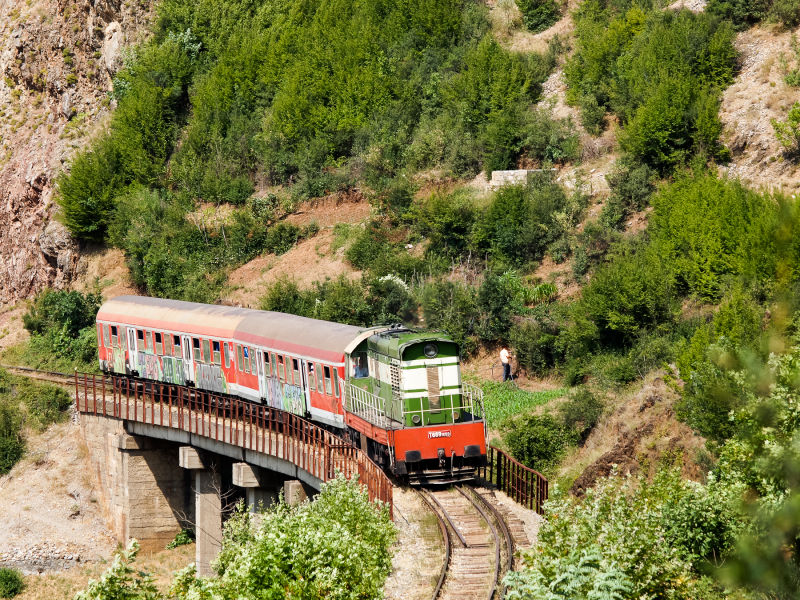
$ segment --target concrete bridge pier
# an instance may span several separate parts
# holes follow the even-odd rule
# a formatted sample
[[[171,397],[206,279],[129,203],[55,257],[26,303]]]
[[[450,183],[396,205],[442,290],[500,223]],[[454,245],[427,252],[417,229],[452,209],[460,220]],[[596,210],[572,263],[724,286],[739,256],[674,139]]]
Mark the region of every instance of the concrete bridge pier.
[[[214,465],[206,464],[196,449],[190,446],[180,446],[179,451],[179,465],[184,469],[192,470],[194,477],[196,551],[195,563],[198,575],[205,576],[212,574],[211,563],[218,555],[222,544],[222,477]]]
[[[245,488],[247,507],[251,513],[257,512],[261,507],[267,508],[278,501],[278,492],[273,489],[270,480],[261,469],[244,462],[238,462],[233,464],[232,469],[232,484],[239,487]]]

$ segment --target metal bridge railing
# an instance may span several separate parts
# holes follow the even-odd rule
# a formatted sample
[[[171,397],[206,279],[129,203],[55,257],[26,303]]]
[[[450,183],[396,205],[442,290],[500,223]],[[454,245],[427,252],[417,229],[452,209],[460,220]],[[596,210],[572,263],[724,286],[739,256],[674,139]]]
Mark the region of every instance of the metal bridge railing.
[[[548,497],[548,480],[540,473],[520,463],[501,450],[492,446],[487,447],[487,464],[479,469],[479,475],[486,481],[494,484],[518,503],[543,515],[543,505]]]
[[[349,479],[356,476],[366,488],[370,499],[384,501],[392,512],[392,485],[386,474],[362,451],[322,428],[298,416],[275,408],[189,387],[117,376],[103,376],[76,372],[74,378],[76,408],[80,413],[107,416],[151,425],[176,429],[289,461],[322,481],[329,481],[340,471]]]

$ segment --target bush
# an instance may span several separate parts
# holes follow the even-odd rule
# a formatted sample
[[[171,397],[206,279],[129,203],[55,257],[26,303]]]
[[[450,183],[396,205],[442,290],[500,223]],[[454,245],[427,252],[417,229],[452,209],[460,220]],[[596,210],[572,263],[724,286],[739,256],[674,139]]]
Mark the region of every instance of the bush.
[[[556,217],[559,212],[564,210],[569,202],[564,191],[555,181],[549,173],[533,175],[526,186],[506,186],[496,192],[488,208],[476,225],[473,238],[475,247],[486,252],[501,265],[526,265],[533,261],[540,260],[549,245],[563,234],[562,225]]]
[[[633,246],[623,249],[609,264],[598,270],[591,282],[584,289],[579,308],[587,318],[596,324],[600,338],[606,344],[620,346],[632,343],[644,329],[672,321],[676,303],[675,291],[670,270],[659,253],[646,247]]]
[[[267,232],[265,243],[265,249],[273,254],[280,255],[289,251],[297,242],[300,238],[300,228],[289,223],[280,222],[272,226]]]
[[[529,415],[517,418],[506,422],[504,440],[512,454],[515,458],[527,466],[542,472],[546,472],[555,467],[575,439],[574,433],[550,415]]]
[[[54,290],[48,288],[36,295],[29,309],[23,316],[23,326],[32,334],[42,335],[55,330],[64,329],[65,334],[71,337],[77,337],[81,330],[87,327],[94,327],[96,316],[102,300],[99,292],[85,294],[77,291]]]
[[[439,329],[444,331],[454,339],[459,345],[463,354],[468,355],[477,349],[477,339],[476,332],[480,317],[480,314],[473,289],[463,284],[447,281],[438,280],[425,284],[421,291],[421,307],[425,326],[432,329]]]
[[[711,14],[730,21],[738,29],[745,29],[754,24],[759,22],[767,17],[773,0],[709,0],[706,10]]]
[[[600,221],[605,227],[613,229],[623,229],[624,220],[633,212],[643,210],[648,204],[651,196],[655,190],[654,182],[657,174],[645,164],[623,159],[615,167],[611,174],[607,178],[611,191],[611,195],[606,203],[600,216]]]
[[[420,234],[427,237],[429,242],[425,252],[431,254],[439,254],[452,258],[463,256],[469,251],[473,227],[479,214],[470,195],[463,187],[451,193],[437,191],[412,206],[411,211],[413,227]]]
[[[785,120],[781,121],[775,119],[771,119],[771,123],[775,133],[776,137],[783,148],[790,154],[797,154],[800,149],[800,102],[796,102],[790,109]]]
[[[540,531],[537,551],[525,555],[525,568],[509,575],[506,580],[510,600],[526,598],[689,598],[721,599],[728,596],[721,589],[692,568],[699,552],[723,557],[728,551],[731,537],[738,529],[740,514],[731,508],[735,505],[735,496],[728,490],[709,493],[702,487],[680,479],[679,473],[666,475],[661,471],[654,483],[617,476],[602,479],[580,499],[557,490],[545,507],[546,518]],[[685,509],[703,510],[698,514],[686,514]],[[696,544],[690,539],[696,533]]]
[[[518,321],[509,334],[511,344],[520,367],[530,374],[538,376],[543,376],[558,363],[562,356],[557,347],[556,342],[560,329],[563,325],[560,321],[560,315],[555,315],[548,312]]]
[[[735,66],[734,33],[729,23],[702,13],[694,14],[688,11],[664,11],[658,3],[604,2],[600,0],[583,2],[576,14],[577,49],[565,66],[569,101],[579,105],[588,131],[598,134],[605,110],[615,113],[623,124],[620,140],[622,147],[640,160],[663,172],[670,172],[695,152],[708,157],[724,157],[725,153],[718,140],[721,129],[718,114],[719,90],[731,83]]]
[[[581,387],[573,393],[559,407],[559,413],[564,426],[573,433],[578,440],[584,441],[599,420],[604,410],[604,402],[585,387]]]
[[[0,568],[0,598],[12,598],[18,595],[24,589],[24,582],[22,574],[19,570],[8,568]]]
[[[544,30],[557,21],[560,15],[560,8],[558,3],[554,0],[515,0],[523,16],[523,21],[527,29],[536,32]]]
[[[174,549],[180,546],[190,544],[194,542],[194,537],[193,532],[187,529],[181,529],[181,531],[176,535],[174,539],[166,545],[166,550]]]
[[[25,441],[22,434],[22,415],[18,409],[10,405],[0,403],[0,474],[7,474],[22,457],[25,451]]]

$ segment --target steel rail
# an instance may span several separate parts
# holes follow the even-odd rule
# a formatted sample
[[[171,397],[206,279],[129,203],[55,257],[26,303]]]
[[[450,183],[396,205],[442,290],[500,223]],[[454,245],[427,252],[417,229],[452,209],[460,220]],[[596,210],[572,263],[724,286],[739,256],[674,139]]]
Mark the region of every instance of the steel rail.
[[[467,543],[465,539],[462,534],[455,525],[451,517],[447,511],[433,494],[432,494],[427,490],[424,491],[429,495],[431,500],[436,504],[441,511],[444,518],[458,538],[462,545],[466,548],[470,547]]]
[[[457,486],[456,489],[462,496],[468,500],[481,515],[489,526],[495,541],[495,572],[488,596],[488,600],[492,600],[494,596],[500,577],[501,566],[500,561],[501,556],[500,549],[500,537],[497,532],[496,528],[487,514],[479,502],[474,499],[474,497],[463,490],[461,486]]]
[[[437,584],[432,595],[432,600],[437,600],[440,594],[447,574],[451,556],[451,541],[445,521],[428,498],[426,493],[416,490],[419,495],[434,514],[437,520],[445,549],[445,553]]]
[[[508,563],[504,573],[497,573],[496,583],[500,583],[502,576],[513,568],[513,560],[515,549],[514,541],[507,523],[496,507],[489,502],[478,492],[472,487],[468,487],[470,495],[474,496],[478,501],[481,504],[491,512],[500,528],[504,537],[508,554]],[[499,597],[503,598],[505,594],[506,585],[502,585]],[[498,570],[500,566],[499,555],[499,544],[497,545],[498,551],[496,554]],[[499,542],[497,535],[495,539]],[[476,503],[476,508],[480,509]],[[491,599],[493,594],[488,597]]]

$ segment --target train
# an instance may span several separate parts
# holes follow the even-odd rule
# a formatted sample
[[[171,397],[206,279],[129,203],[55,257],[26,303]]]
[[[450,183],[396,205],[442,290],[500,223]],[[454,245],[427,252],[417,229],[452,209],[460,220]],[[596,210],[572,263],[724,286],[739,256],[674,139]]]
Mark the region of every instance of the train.
[[[207,390],[218,394],[235,396],[296,414],[328,429],[365,451],[370,458],[396,477],[411,484],[443,484],[473,480],[478,468],[486,463],[486,431],[482,391],[462,380],[458,345],[448,336],[397,325],[361,327],[270,311],[137,296],[122,296],[104,301],[96,317],[99,367],[103,372]]]

